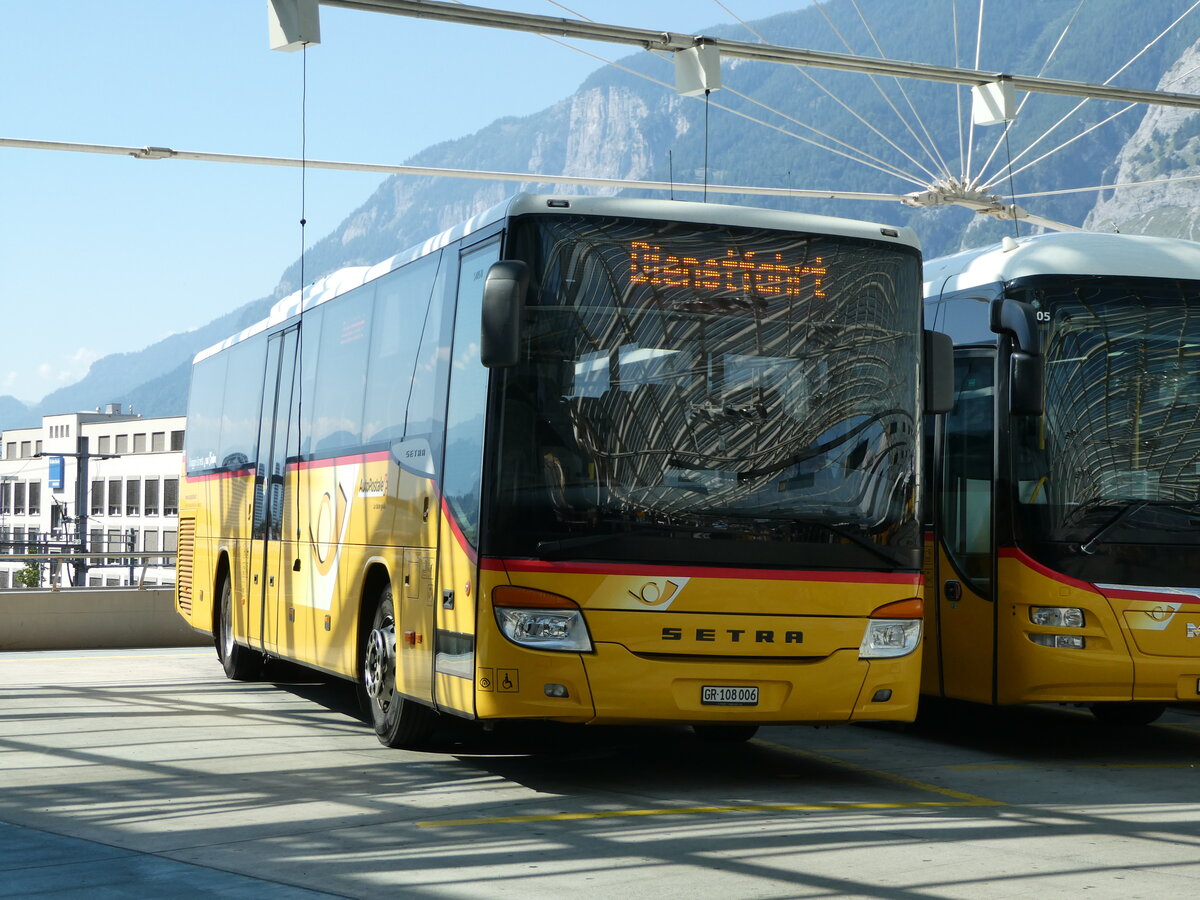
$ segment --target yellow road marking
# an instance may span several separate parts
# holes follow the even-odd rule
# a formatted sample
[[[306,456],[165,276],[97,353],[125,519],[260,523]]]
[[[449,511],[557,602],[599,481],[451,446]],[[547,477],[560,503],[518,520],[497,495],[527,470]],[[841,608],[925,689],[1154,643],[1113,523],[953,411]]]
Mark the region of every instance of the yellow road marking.
[[[981,797],[971,794],[937,786],[904,776],[856,764],[820,753],[764,742],[759,742],[773,749],[809,758],[920,790],[955,799],[962,802],[954,805],[988,806],[1008,805],[1002,802]]]
[[[615,810],[592,812],[544,814],[429,821],[416,822],[418,827],[431,828],[454,826],[485,825],[613,818],[641,816],[690,815],[710,813],[804,811],[839,811],[947,807],[961,807],[1000,804],[968,802],[923,801],[925,802],[793,804],[753,804],[697,807]]]
[[[1050,764],[1037,766],[1033,765],[1002,764],[988,765],[983,764],[973,765],[952,765],[944,768],[959,770],[1020,770],[1043,769],[1157,769],[1197,768],[1195,763],[1144,763],[1140,764],[1130,763],[1076,764]]]
[[[959,770],[1005,770],[1009,769],[1024,770],[1038,767],[1020,764],[964,764],[944,766],[948,769]]]
[[[645,816],[714,814],[744,812],[839,811],[998,806],[1007,805],[1002,802],[926,783],[909,777],[870,768],[815,752],[759,741],[760,745],[776,750],[816,760],[950,799],[945,800],[879,803],[834,802],[811,804],[751,804],[600,811],[421,821],[416,823],[418,827],[427,828],[564,821]]]

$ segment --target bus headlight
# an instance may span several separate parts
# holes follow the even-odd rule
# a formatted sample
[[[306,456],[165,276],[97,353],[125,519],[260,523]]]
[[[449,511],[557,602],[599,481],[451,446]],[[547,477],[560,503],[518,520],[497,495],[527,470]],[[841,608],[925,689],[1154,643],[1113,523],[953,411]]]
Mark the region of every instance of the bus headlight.
[[[883,658],[904,656],[914,651],[920,640],[924,602],[917,598],[884,605],[872,613],[860,645],[860,659]]]
[[[1030,618],[1032,623],[1037,625],[1055,627],[1082,628],[1085,623],[1083,611],[1079,608],[1069,607],[1030,607]]]
[[[575,602],[559,595],[527,588],[500,586],[492,591],[492,603],[497,623],[503,635],[515,644],[534,649],[559,651],[587,652],[593,650],[583,613]]]

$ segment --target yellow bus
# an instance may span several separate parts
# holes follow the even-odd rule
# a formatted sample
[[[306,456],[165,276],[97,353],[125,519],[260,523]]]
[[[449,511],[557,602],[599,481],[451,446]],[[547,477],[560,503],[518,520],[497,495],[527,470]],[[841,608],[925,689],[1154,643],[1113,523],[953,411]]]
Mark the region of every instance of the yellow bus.
[[[955,409],[927,434],[933,496],[927,579],[931,586],[922,690],[927,694],[995,704],[1058,702],[1088,704],[1099,720],[1125,724],[1151,723],[1168,704],[1200,701],[1200,243],[1138,236],[1074,233],[1028,237],[926,263],[926,321],[950,334],[955,342]]]
[[[443,714],[477,720],[538,719],[580,723],[687,723],[712,739],[745,739],[758,724],[913,719],[919,691],[922,590],[918,463],[924,395],[949,406],[950,339],[923,333],[919,245],[909,230],[776,211],[669,201],[521,195],[374,267],[340,270],[277,304],[268,319],[197,355],[192,374],[180,519],[177,609],[195,629],[211,633],[229,677],[256,678],[266,657],[291,660],[356,682],[381,742],[394,747],[422,742]]]

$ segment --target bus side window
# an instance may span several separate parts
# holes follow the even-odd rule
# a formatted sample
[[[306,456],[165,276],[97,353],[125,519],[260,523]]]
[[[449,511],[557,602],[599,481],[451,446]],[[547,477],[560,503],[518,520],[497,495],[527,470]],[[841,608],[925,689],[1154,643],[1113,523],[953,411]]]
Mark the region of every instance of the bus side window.
[[[955,362],[955,408],[945,416],[940,518],[944,545],[958,571],[979,594],[991,597],[992,507],[994,392],[993,358],[989,355],[960,357]]]
[[[338,304],[325,310],[320,334],[318,365],[322,374],[311,394],[304,397],[305,404],[312,397],[311,435],[313,451],[318,455],[331,456],[337,451],[356,451],[362,444],[363,412],[375,285],[368,284],[341,298]]]

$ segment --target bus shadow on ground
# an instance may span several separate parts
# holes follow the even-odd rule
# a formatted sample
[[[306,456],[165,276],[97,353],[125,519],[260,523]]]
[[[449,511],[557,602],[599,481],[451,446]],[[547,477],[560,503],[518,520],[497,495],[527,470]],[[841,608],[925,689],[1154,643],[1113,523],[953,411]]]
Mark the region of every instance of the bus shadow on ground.
[[[953,700],[922,698],[918,721],[904,728],[909,734],[949,746],[987,753],[999,753],[1025,762],[1085,764],[1128,763],[1134,762],[1168,764],[1194,761],[1200,746],[1200,729],[1192,730],[1200,721],[1170,708],[1157,722],[1147,725],[1114,725],[1097,720],[1084,706],[1065,704],[1005,707],[996,707]]]

